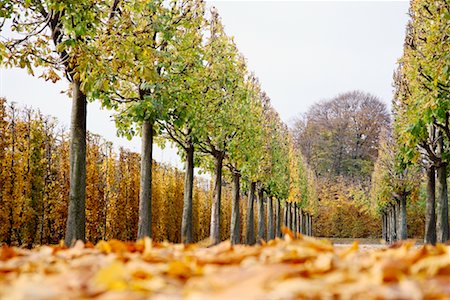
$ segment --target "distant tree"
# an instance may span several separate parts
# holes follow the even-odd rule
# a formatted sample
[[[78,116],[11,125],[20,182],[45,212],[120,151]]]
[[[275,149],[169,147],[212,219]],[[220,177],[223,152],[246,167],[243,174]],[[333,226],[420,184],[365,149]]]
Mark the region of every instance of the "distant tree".
[[[296,120],[294,126],[294,140],[317,175],[323,176],[327,174],[334,176],[344,175],[344,176],[368,178],[373,170],[373,164],[376,159],[380,130],[389,124],[390,118],[385,104],[373,95],[359,91],[353,91],[339,95],[333,99],[320,102],[312,106],[307,113]]]

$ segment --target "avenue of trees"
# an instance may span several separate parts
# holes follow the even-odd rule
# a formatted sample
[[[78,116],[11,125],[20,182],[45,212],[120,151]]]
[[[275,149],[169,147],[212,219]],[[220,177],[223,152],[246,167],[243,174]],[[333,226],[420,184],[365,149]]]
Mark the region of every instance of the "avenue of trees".
[[[138,193],[138,205],[120,216],[129,228],[118,238],[127,239],[161,236],[160,230],[164,230],[155,218],[155,210],[167,205],[171,212],[175,206],[182,217],[172,224],[180,231],[170,240],[191,243],[204,236],[193,230],[199,217],[205,218],[208,214],[199,214],[193,204],[195,198],[206,193],[209,198],[202,203],[210,208],[209,233],[210,242],[214,244],[228,237],[234,243],[246,242],[250,244],[280,236],[282,223],[295,231],[312,234],[312,219],[316,201],[314,176],[304,160],[288,129],[270,103],[269,97],[262,91],[256,76],[247,69],[245,60],[230,37],[226,35],[218,13],[213,9],[206,13],[203,1],[193,0],[153,1],[148,0],[80,1],[12,1],[2,4],[0,29],[9,28],[8,37],[0,42],[1,66],[26,68],[31,75],[43,71],[42,77],[55,82],[64,76],[69,82],[72,101],[72,117],[69,136],[52,134],[53,121],[31,112],[28,120],[19,119],[14,108],[6,109],[7,104],[2,99],[0,163],[2,167],[0,193],[2,241],[31,244],[55,241],[43,233],[56,231],[54,218],[57,213],[59,238],[63,225],[65,243],[69,245],[78,240],[109,238],[116,235],[107,232],[117,220],[107,216],[116,202],[133,201]],[[103,148],[88,135],[86,123],[87,101],[99,101],[104,108],[114,110],[118,133],[129,138],[138,134],[142,140],[141,156],[123,151],[117,159],[110,146]],[[183,183],[175,170],[173,191],[166,190],[167,194],[184,192],[181,207],[178,196],[160,195],[167,202],[155,204],[155,180],[161,180],[152,160],[152,146],[154,142],[163,144],[167,141],[174,143],[186,164]],[[221,235],[224,222],[222,191],[224,183],[232,185],[229,220],[229,236]],[[210,172],[214,181],[212,194],[195,186],[194,167]],[[21,232],[27,228],[15,222],[25,218],[29,230],[27,239]],[[248,197],[244,220],[242,208],[242,189]],[[55,160],[54,151],[64,153]],[[86,156],[93,160],[87,169]],[[256,223],[254,209],[258,218]]]

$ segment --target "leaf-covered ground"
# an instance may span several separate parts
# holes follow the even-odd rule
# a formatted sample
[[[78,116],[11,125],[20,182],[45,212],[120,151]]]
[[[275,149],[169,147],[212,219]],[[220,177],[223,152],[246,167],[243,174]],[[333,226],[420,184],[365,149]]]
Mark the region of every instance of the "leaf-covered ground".
[[[148,238],[134,243],[126,243],[114,240],[93,245],[80,243],[69,249],[58,246],[42,246],[32,250],[3,246],[0,251],[0,299],[173,299],[286,299],[301,298],[318,299],[397,299],[450,298],[450,246],[443,245],[415,247],[413,242],[406,242],[382,249],[360,249],[356,243],[346,247],[335,247],[328,241],[301,236],[295,240],[289,232],[282,238],[260,246],[232,246],[227,242],[208,248],[197,245],[187,245],[164,243],[153,243]]]

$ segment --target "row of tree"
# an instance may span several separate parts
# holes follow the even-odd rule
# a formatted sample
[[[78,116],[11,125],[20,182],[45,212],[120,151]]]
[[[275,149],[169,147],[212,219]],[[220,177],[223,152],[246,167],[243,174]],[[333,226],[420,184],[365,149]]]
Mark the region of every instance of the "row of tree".
[[[163,145],[167,139],[175,143],[186,164],[181,229],[181,241],[187,243],[193,242],[193,207],[194,167],[198,166],[214,175],[214,190],[211,206],[210,231],[211,243],[220,242],[221,202],[223,175],[232,178],[233,189],[230,238],[234,244],[240,241],[240,210],[239,199],[241,184],[249,193],[249,207],[253,207],[256,197],[260,213],[265,200],[272,209],[274,198],[278,209],[281,201],[294,202],[303,210],[311,213],[314,201],[313,177],[293,143],[287,128],[271,105],[268,97],[262,90],[255,75],[247,70],[245,60],[230,37],[226,35],[218,14],[213,8],[209,14],[205,13],[204,2],[199,0],[160,0],[68,1],[36,0],[32,1],[10,1],[2,10],[3,26],[11,25],[11,37],[0,43],[0,57],[4,65],[26,68],[33,75],[35,67],[45,67],[45,79],[56,81],[63,75],[71,82],[72,108],[69,155],[70,165],[70,185],[65,239],[66,245],[86,237],[86,105],[87,101],[99,101],[105,107],[116,111],[115,118],[119,134],[129,137],[140,134],[142,141],[140,163],[138,224],[137,237],[152,236],[152,180],[152,147],[154,140]],[[258,228],[258,239],[262,238],[263,224],[260,217]],[[251,225],[253,217],[250,213],[247,222]]]
[[[0,181],[2,185],[0,196],[0,242],[19,245],[54,244],[64,238],[67,214],[69,175],[68,141],[66,132],[58,126],[55,119],[43,115],[38,111],[19,108],[0,99],[0,132],[2,137],[0,150]],[[139,154],[122,149],[117,154],[113,149],[112,144],[104,140],[99,136],[89,133],[87,141],[87,163],[86,240],[93,242],[108,239],[135,240],[137,236],[139,200],[140,160]],[[158,241],[180,242],[182,218],[184,178],[185,174],[175,168],[153,162],[152,210],[154,215],[153,230],[153,238]],[[247,233],[259,229],[258,239],[268,240],[281,235],[279,224],[283,223],[293,231],[311,233],[311,218],[296,202],[285,206],[285,214],[280,215],[281,207],[275,207],[276,215],[269,199],[264,199],[263,206],[256,212],[257,219],[247,217],[254,214],[255,207],[249,207],[241,192],[239,204],[241,213],[243,217],[240,221],[239,242],[255,243],[255,237]],[[207,238],[209,234],[210,204],[213,191],[208,180],[196,177],[194,186],[193,201],[193,222],[192,226],[193,242],[201,241]],[[232,191],[228,178],[224,184],[224,200],[221,204],[223,219],[220,229],[221,239],[228,238],[230,234]],[[262,229],[256,226],[261,219]]]
[[[386,134],[385,145],[379,159],[377,173],[374,181],[376,185],[374,196],[383,220],[383,233],[389,240],[404,239],[408,236],[406,214],[407,200],[414,201],[422,188],[426,190],[425,239],[427,243],[445,242],[449,239],[448,196],[447,184],[450,143],[450,61],[448,52],[450,25],[449,21],[450,11],[450,4],[444,0],[433,1],[429,0],[412,0],[410,8],[410,19],[407,28],[403,54],[394,77],[395,85],[395,95],[393,103],[394,122],[391,133]]]

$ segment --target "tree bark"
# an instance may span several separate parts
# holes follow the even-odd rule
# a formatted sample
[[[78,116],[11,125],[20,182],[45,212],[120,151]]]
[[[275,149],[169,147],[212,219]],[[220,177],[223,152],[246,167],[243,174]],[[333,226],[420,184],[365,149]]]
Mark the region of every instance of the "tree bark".
[[[263,195],[263,191],[264,190],[260,189],[258,191],[258,196],[257,200],[258,204],[258,239],[257,237],[258,242],[261,242],[261,240],[266,240],[265,237],[264,218],[264,212]]]
[[[230,239],[232,244],[240,244],[240,209],[239,205],[240,197],[240,174],[237,172],[233,172],[233,179],[232,202],[232,213],[231,218]]]
[[[312,236],[312,218],[311,214],[308,215],[309,223],[309,227],[308,225],[309,231],[309,236]]]
[[[387,232],[386,219],[386,215],[384,211],[384,209],[381,213],[382,229],[382,240],[387,241]]]
[[[139,205],[138,238],[139,239],[146,237],[152,237],[152,156],[153,134],[153,121],[147,120],[142,123],[142,135],[140,175]]]
[[[386,208],[386,242],[389,243],[393,240],[391,240],[392,232],[391,224],[390,213],[390,209],[388,205]]]
[[[281,202],[277,197],[276,202],[276,211],[275,234],[276,237],[280,237],[282,236],[281,227]]]
[[[303,222],[302,227],[303,225],[303,231],[305,235],[308,235],[307,228],[307,213],[305,212],[303,212]]]
[[[447,180],[447,167],[446,163],[441,163],[437,168],[437,187],[436,210],[437,211],[436,228],[437,242],[443,243],[447,242],[449,237],[448,218],[448,203]]]
[[[267,240],[271,240],[275,238],[275,231],[274,224],[273,219],[274,221],[273,204],[273,200],[271,196],[268,196],[267,199]]]
[[[298,212],[297,203],[294,202],[293,205],[294,205],[293,214],[293,231],[296,236],[297,233],[298,222],[297,215],[298,217]]]
[[[427,195],[426,204],[425,227],[425,238],[424,236],[425,243],[428,243],[434,245],[436,244],[436,226],[435,203],[435,178],[436,174],[434,165],[427,169]]]
[[[210,231],[210,240],[213,245],[220,243],[220,210],[221,200],[222,178],[222,171],[223,159],[224,157],[223,152],[220,152],[215,155],[215,184],[213,198],[212,208],[211,212]]]
[[[398,234],[397,221],[397,217],[396,206],[394,203],[392,206],[392,226],[393,232],[392,242],[394,242],[398,240]]]
[[[300,209],[299,214],[299,232],[302,234],[304,234],[303,223],[303,211],[304,210]]]
[[[306,231],[308,236],[310,236],[310,216],[308,212],[306,215]]]
[[[292,219],[291,210],[291,203],[289,202],[287,202],[287,225],[286,225],[289,230],[291,230],[291,217]]]
[[[256,242],[255,238],[254,223],[254,204],[255,194],[256,184],[255,182],[251,182],[250,187],[248,198],[247,212],[247,216],[246,235],[247,241],[246,241],[248,245],[254,245]]]
[[[398,199],[396,199],[396,218],[397,224],[396,222],[397,234],[397,240],[401,240],[402,234],[402,225],[401,206],[401,197]]]
[[[65,239],[65,245],[70,246],[77,240],[85,241],[85,232],[86,214],[85,210],[86,196],[86,128],[87,106],[86,95],[80,90],[81,84],[79,80],[74,80],[72,84],[72,104],[71,119],[70,142],[70,185],[68,211]]]
[[[285,202],[284,213],[284,226],[287,227],[288,227],[288,202]]]
[[[185,169],[186,167],[185,174],[184,199],[183,206],[182,224],[181,233],[181,243],[193,243],[193,235],[192,231],[193,225],[193,195],[194,173],[194,147],[191,143],[189,146],[185,148],[186,156]]]
[[[400,213],[401,219],[400,223],[401,225],[400,232],[401,232],[400,236],[401,240],[405,240],[408,238],[407,231],[407,222],[406,201],[407,196],[404,192],[401,196],[400,203]]]

